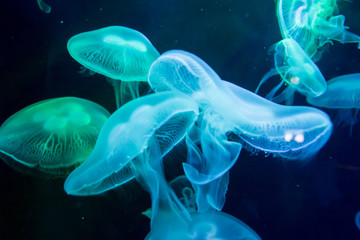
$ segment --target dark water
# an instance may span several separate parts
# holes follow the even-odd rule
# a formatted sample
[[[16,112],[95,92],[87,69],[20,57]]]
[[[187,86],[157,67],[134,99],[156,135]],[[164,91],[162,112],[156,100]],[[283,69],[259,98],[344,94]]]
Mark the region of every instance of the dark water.
[[[272,66],[272,57],[266,53],[270,46],[281,39],[275,13],[275,2],[270,0],[243,1],[239,0],[155,0],[151,1],[137,0],[128,1],[122,0],[47,0],[52,9],[50,14],[41,13],[35,0],[2,0],[0,12],[1,25],[0,64],[1,71],[0,92],[0,123],[12,114],[30,104],[50,97],[75,96],[98,102],[112,112],[115,108],[112,88],[101,75],[89,76],[79,74],[80,66],[69,55],[66,48],[67,39],[78,33],[112,25],[119,25],[136,29],[147,36],[160,53],[172,49],[182,49],[196,54],[208,63],[221,77],[253,91],[262,77]],[[336,128],[326,146],[306,165],[260,155],[254,156],[243,150],[235,166],[231,169],[229,190],[224,210],[245,222],[264,239],[360,239],[360,231],[356,227],[354,220],[356,212],[360,210],[360,124],[354,126],[352,138],[348,128]],[[136,184],[95,197],[68,197],[63,190],[63,180],[45,180],[19,174],[0,161],[0,239],[143,239],[149,231],[149,220],[140,214],[150,206],[150,198]],[[317,64],[327,80],[340,74],[360,72],[360,51],[352,44],[343,45],[335,43]],[[360,34],[360,1],[355,2],[340,9],[346,16],[346,25],[351,27],[352,32]],[[304,99],[298,95],[295,104],[305,104]],[[333,117],[334,112],[327,111]]]

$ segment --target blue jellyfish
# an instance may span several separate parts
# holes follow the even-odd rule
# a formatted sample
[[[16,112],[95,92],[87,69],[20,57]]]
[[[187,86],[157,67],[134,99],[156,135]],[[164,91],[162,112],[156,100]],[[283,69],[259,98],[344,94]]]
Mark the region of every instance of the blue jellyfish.
[[[307,97],[307,102],[312,105],[319,107],[334,109],[338,109],[340,110],[336,119],[337,124],[345,123],[345,125],[351,125],[350,132],[352,127],[357,121],[357,114],[359,110],[360,106],[360,73],[355,73],[353,74],[342,75],[332,79],[328,81],[328,87],[326,92],[322,95],[318,97]]]
[[[360,231],[360,211],[358,211],[355,216],[355,222],[356,226]]]
[[[176,92],[164,92],[150,95],[136,99],[124,105],[112,114],[102,129],[97,140],[93,151],[89,157],[77,168],[72,172],[66,180],[64,187],[67,193],[73,195],[91,195],[98,194],[130,181],[138,175],[136,167],[142,159],[149,159],[147,152],[151,142],[156,142],[159,146],[162,155],[164,155],[185,136],[186,132],[193,124],[198,114],[198,106],[191,98],[183,94]]]
[[[256,94],[263,83],[264,83],[272,77],[279,74],[282,79],[280,83],[270,91],[266,98],[278,103],[286,101],[289,105],[293,103],[294,92],[296,91],[306,96],[311,96],[316,97],[322,95],[326,90],[327,86],[326,81],[322,74],[314,62],[307,55],[298,44],[298,43],[291,38],[287,38],[275,44],[272,48],[275,52],[274,54],[275,68],[264,75],[255,91]],[[283,84],[289,85],[278,95],[276,94],[280,89]]]
[[[78,34],[70,38],[67,44],[68,51],[73,58],[85,67],[95,72],[103,75],[109,78],[114,87],[117,108],[128,100],[126,96],[130,94],[130,100],[139,96],[141,91],[141,82],[146,82],[149,69],[153,61],[160,55],[151,43],[144,35],[137,31],[126,27],[117,26],[108,27]]]

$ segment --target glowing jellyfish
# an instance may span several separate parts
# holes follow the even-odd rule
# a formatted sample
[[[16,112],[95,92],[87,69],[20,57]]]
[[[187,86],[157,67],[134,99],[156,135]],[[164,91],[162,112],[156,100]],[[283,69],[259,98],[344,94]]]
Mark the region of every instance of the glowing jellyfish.
[[[310,96],[314,97],[322,95],[326,90],[327,86],[326,81],[322,74],[316,65],[293,39],[287,38],[277,43],[273,47],[275,51],[274,55],[275,65],[276,69],[270,71],[261,79],[260,83],[255,91],[257,93],[262,84],[273,76],[278,74],[281,76],[282,80],[279,85],[274,88],[266,97],[266,98],[278,103],[286,100],[291,104],[293,100],[293,93],[296,91],[306,96]],[[283,92],[276,96],[274,96],[276,93],[285,82],[288,86]]]
[[[74,59],[87,68],[97,73],[104,75],[112,80],[114,88],[117,106],[119,107],[124,101],[126,94],[130,91],[131,98],[135,98],[139,96],[139,86],[140,82],[146,82],[149,69],[153,61],[160,55],[151,43],[144,35],[137,31],[126,27],[116,26],[112,26],[92,31],[81,33],[76,35],[69,39],[67,46],[69,53]]]
[[[355,222],[356,226],[360,231],[360,211],[356,213],[355,218]]]
[[[66,180],[64,187],[66,192],[72,195],[89,195],[98,194],[118,186],[129,181],[138,175],[142,178],[149,182],[151,177],[147,179],[141,174],[145,171],[136,170],[150,160],[148,149],[152,149],[154,144],[159,146],[161,155],[164,155],[185,136],[187,130],[191,127],[198,115],[198,107],[194,101],[184,94],[173,92],[153,94],[133,100],[119,108],[108,120],[102,129],[97,140],[94,150],[87,160],[72,172]],[[138,162],[146,162],[142,164],[135,164]]]
[[[319,107],[329,108],[334,109],[342,109],[339,113],[337,121],[340,123],[345,122],[349,123],[351,126],[357,122],[357,113],[360,108],[360,73],[355,73],[336,77],[328,81],[328,87],[326,92],[322,95],[318,97],[307,97],[307,102],[312,105]],[[351,112],[355,109],[354,113]]]
[[[37,0],[37,3],[41,11],[47,14],[49,14],[51,11],[51,6],[50,6],[45,2],[42,0]]]
[[[171,182],[169,187],[163,180],[158,191],[160,197],[157,211],[152,215],[151,222],[151,231],[145,239],[147,240],[162,239],[186,240],[195,239],[201,240],[206,239],[250,239],[261,239],[248,225],[236,218],[223,212],[219,212],[214,210],[210,210],[205,212],[196,212],[192,204],[188,205],[189,202],[193,204],[194,191],[189,183],[183,183],[187,180],[183,177],[179,177]],[[175,208],[175,206],[179,206],[178,199],[187,209],[179,208]],[[188,211],[188,215],[190,212],[190,218],[181,217],[186,214],[180,211]],[[165,179],[160,177],[157,179]],[[184,187],[180,188],[182,184]]]
[[[345,17],[342,15],[335,15],[338,10],[336,0],[278,0],[277,5],[277,15],[281,32],[283,38],[292,38],[296,41],[309,57],[316,61],[320,59],[325,43],[332,43],[331,39],[343,43],[360,43],[360,37],[346,30],[348,27],[344,26]]]
[[[6,120],[2,125],[0,129],[0,155],[6,163],[19,171],[46,177],[66,177],[72,170],[83,162],[90,154],[94,146],[100,130],[110,114],[107,110],[95,103],[87,100],[73,97],[64,97],[45,100],[31,105],[19,111]]]

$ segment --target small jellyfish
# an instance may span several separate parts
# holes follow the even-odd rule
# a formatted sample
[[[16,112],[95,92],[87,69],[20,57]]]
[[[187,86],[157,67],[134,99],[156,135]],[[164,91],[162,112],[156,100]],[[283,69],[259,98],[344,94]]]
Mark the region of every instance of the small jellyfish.
[[[356,226],[360,231],[360,211],[358,211],[355,216],[355,222]]]
[[[268,80],[273,76],[279,74],[283,80],[266,96],[266,98],[278,103],[287,101],[290,105],[293,101],[294,92],[297,91],[306,96],[321,96],[326,90],[327,86],[326,81],[322,74],[316,65],[293,39],[287,38],[277,43],[273,46],[274,52],[275,69],[269,71],[261,80],[255,92],[256,93],[258,92],[262,84]],[[274,96],[283,84],[288,84],[288,87],[279,94],[280,95]]]
[[[328,87],[326,92],[322,95],[318,97],[307,97],[307,102],[313,106],[340,110],[336,122],[339,124],[344,122],[350,124],[351,128],[357,121],[357,114],[360,108],[360,73],[355,73],[353,74],[342,75],[332,79],[328,81]]]
[[[100,130],[110,114],[107,110],[95,103],[84,99],[73,97],[64,97],[45,100],[31,105],[19,111],[6,120],[0,128],[0,157],[9,165],[19,171],[33,175],[52,178],[65,177],[75,168],[78,166],[89,156],[93,149]]]
[[[277,15],[281,33],[284,38],[292,38],[296,41],[309,57],[315,61],[320,59],[326,43],[332,43],[332,40],[338,41],[342,43],[360,43],[360,37],[353,33],[347,31],[348,27],[344,26],[345,17],[342,15],[335,15],[338,10],[336,0],[320,0],[316,1],[312,0],[277,0]],[[358,46],[360,49],[360,44]]]
[[[70,38],[67,44],[68,51],[75,60],[85,67],[95,72],[103,75],[109,78],[114,87],[117,108],[128,100],[126,96],[130,95],[129,99],[139,97],[141,90],[141,83],[146,84],[149,69],[153,61],[160,55],[151,43],[144,35],[137,31],[126,27],[118,26],[111,26],[95,30],[78,34]]]
[[[42,0],[37,0],[37,3],[41,11],[47,14],[49,14],[51,11],[51,6],[50,6],[45,2]]]
[[[152,177],[146,180],[145,176],[141,174],[146,172],[139,170],[151,160],[149,156],[148,149],[154,148],[154,144],[158,145],[161,157],[168,152],[179,142],[183,139],[188,129],[192,126],[198,115],[198,106],[191,98],[183,94],[176,92],[161,93],[151,94],[131,101],[124,105],[112,114],[102,129],[100,133],[92,154],[77,168],[72,172],[66,180],[64,186],[66,193],[73,195],[91,195],[98,194],[121,185],[135,178],[137,175],[145,181],[150,181]],[[142,161],[144,164],[137,164]],[[157,162],[161,159],[155,159]]]

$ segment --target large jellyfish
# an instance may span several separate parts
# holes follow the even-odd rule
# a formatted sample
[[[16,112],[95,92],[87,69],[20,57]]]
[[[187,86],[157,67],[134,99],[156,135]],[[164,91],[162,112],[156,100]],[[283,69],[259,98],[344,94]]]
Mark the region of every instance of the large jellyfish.
[[[336,122],[339,124],[344,122],[353,126],[357,121],[357,114],[360,107],[360,73],[356,73],[352,74],[342,75],[332,79],[328,81],[328,87],[326,92],[322,95],[318,97],[307,97],[307,102],[312,105],[319,107],[334,109],[340,109]]]
[[[59,177],[66,177],[72,170],[83,162],[90,154],[94,146],[100,130],[110,114],[107,110],[95,103],[84,99],[73,97],[64,97],[45,100],[31,105],[19,111],[6,120],[0,128],[0,155],[6,163],[19,171],[40,176],[56,178]]]
[[[144,35],[137,31],[126,27],[118,26],[111,26],[95,30],[78,34],[69,39],[67,46],[69,53],[74,59],[87,68],[95,72],[110,78],[114,88],[117,107],[118,107],[128,100],[126,96],[130,94],[130,100],[140,96],[139,89],[141,82],[146,82],[149,68],[153,61],[160,55],[151,43]]]
[[[158,144],[162,155],[164,155],[185,136],[188,129],[192,126],[198,115],[198,106],[191,98],[181,93],[175,92],[168,92],[166,93],[153,94],[133,100],[119,108],[107,121],[100,133],[93,152],[86,161],[73,171],[66,180],[64,187],[67,193],[73,195],[89,195],[98,194],[127,182],[138,175],[144,177],[138,172],[137,167],[142,162],[150,161],[149,156],[148,149],[152,148],[152,143]]]
[[[292,38],[296,41],[309,57],[315,61],[320,60],[325,43],[332,43],[331,40],[338,41],[342,43],[360,43],[360,37],[357,35],[346,30],[349,27],[344,26],[345,17],[342,15],[336,15],[338,11],[336,0],[278,0],[277,5],[277,16],[283,38]]]
[[[152,214],[151,223],[151,231],[146,238],[146,240],[162,239],[183,240],[198,239],[196,240],[211,239],[235,239],[239,240],[246,239],[261,239],[248,225],[236,218],[228,214],[211,209],[205,212],[197,212],[194,203],[195,194],[190,184],[185,177],[178,177],[170,183],[170,188],[164,181],[164,179],[159,172],[157,177],[162,181],[159,185],[160,187],[158,192],[159,200],[156,212]],[[188,214],[190,218],[181,217],[185,214],[178,211],[184,211]],[[186,208],[175,209],[175,206],[180,205]]]
[[[327,86],[326,81],[322,74],[316,65],[307,55],[302,49],[297,42],[290,38],[287,38],[275,44],[273,48],[275,51],[274,55],[275,69],[269,71],[261,80],[255,92],[257,93],[262,84],[275,75],[281,75],[282,80],[266,97],[266,98],[278,103],[287,101],[290,105],[293,101],[294,92],[297,91],[306,96],[314,96],[314,97],[322,95],[326,90]],[[279,95],[274,96],[284,83],[289,85]]]

